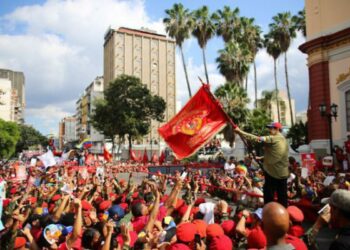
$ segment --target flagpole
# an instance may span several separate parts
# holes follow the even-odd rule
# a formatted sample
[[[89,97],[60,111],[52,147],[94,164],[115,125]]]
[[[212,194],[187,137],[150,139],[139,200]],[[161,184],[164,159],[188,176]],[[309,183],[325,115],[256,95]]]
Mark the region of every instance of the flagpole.
[[[223,107],[222,105],[215,97],[211,92],[209,88],[210,87],[206,87],[210,83],[204,83],[202,79],[198,76],[199,79],[203,86],[205,86],[205,89],[214,102],[217,103],[223,113],[229,122],[230,124],[233,128],[234,129],[238,127],[228,115],[223,109]],[[254,152],[250,151],[248,144],[245,138],[240,134],[239,135],[245,146],[248,152],[252,154],[254,160],[261,166],[261,164],[256,158],[256,156]]]

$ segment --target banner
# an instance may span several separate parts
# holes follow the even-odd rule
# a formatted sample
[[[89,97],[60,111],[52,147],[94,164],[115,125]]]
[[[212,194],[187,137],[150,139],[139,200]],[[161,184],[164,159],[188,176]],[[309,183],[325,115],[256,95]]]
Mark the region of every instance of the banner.
[[[203,85],[199,90],[187,103],[182,110],[167,123],[158,129],[159,133],[173,151],[178,160],[191,156],[193,154],[217,133],[226,126],[227,117],[217,101],[210,92],[208,85]]]
[[[27,177],[26,166],[24,165],[19,164],[21,165],[17,165],[15,166],[16,174],[16,180],[19,181],[27,180]]]
[[[308,173],[311,174],[313,172],[316,165],[316,157],[314,153],[301,153],[302,167],[308,169]]]

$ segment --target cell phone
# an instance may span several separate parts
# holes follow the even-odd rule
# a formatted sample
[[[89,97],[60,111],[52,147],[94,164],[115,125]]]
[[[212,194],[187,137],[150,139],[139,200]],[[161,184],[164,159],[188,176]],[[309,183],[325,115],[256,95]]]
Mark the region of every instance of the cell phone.
[[[329,204],[326,204],[325,206],[321,208],[318,212],[318,214],[321,214],[326,210],[330,208]]]

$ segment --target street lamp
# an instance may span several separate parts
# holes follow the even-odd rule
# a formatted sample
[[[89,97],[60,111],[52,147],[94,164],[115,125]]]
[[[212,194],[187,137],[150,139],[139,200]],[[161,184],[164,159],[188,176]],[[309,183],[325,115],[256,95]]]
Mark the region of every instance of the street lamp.
[[[319,110],[322,117],[325,117],[325,115],[328,119],[329,130],[330,140],[330,153],[333,157],[333,146],[332,129],[332,118],[333,116],[336,121],[337,115],[337,111],[338,105],[334,104],[334,103],[330,105],[330,111],[331,112],[327,113],[327,108],[325,104],[324,103],[319,105]]]

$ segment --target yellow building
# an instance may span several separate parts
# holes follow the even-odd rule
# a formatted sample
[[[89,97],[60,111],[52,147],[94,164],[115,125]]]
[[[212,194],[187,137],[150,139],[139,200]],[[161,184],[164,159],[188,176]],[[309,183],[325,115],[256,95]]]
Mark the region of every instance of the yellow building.
[[[104,50],[104,83],[106,88],[110,82],[122,74],[132,75],[140,78],[142,83],[146,84],[151,91],[152,94],[156,94],[160,96],[166,101],[167,107],[165,113],[165,120],[167,121],[175,115],[176,109],[175,63],[175,53],[176,45],[174,40],[170,40],[164,35],[157,34],[156,32],[145,29],[139,30],[121,27],[117,30],[109,29],[105,35]],[[157,130],[160,123],[152,121],[151,130],[148,139],[159,142],[159,136]]]
[[[329,146],[331,135],[335,145],[343,146],[343,143],[350,131],[350,16],[349,12],[350,8],[350,0],[305,0],[307,42],[300,46],[300,50],[308,55],[307,63],[309,68],[309,83],[310,102],[308,113],[309,138],[311,147],[320,154],[329,153]],[[337,119],[332,118],[332,126],[330,131],[329,120],[327,116],[321,116],[319,108],[321,104],[325,104],[326,109],[326,114],[332,114],[330,107],[333,103],[338,106]]]

